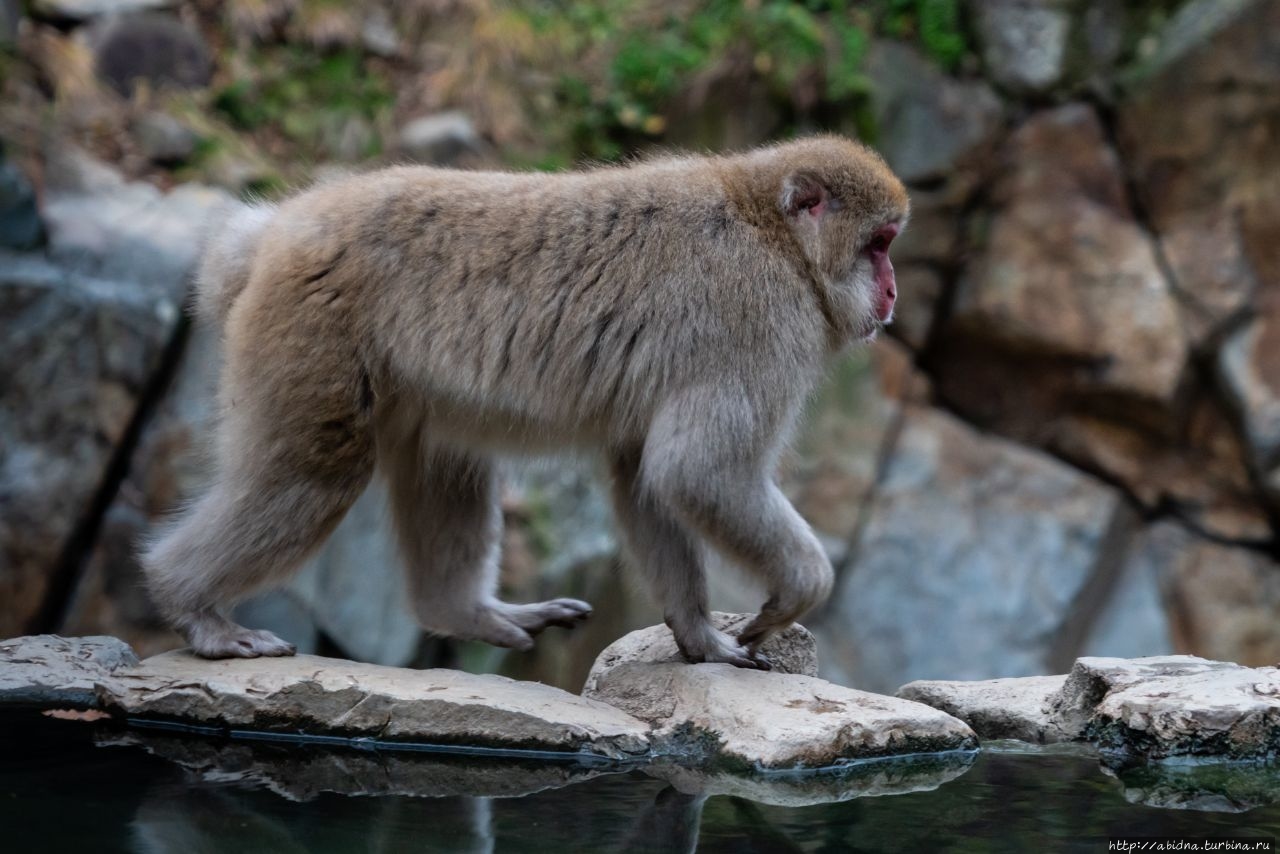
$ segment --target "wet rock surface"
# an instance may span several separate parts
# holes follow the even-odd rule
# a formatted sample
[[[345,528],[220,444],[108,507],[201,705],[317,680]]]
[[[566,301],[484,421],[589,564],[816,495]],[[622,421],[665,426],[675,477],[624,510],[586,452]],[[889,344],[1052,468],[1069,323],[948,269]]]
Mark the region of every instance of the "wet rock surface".
[[[118,670],[136,665],[139,661],[132,650],[120,640],[109,637],[66,638],[55,635],[25,636],[0,642],[0,704],[12,705],[77,706],[96,706],[95,686]]]
[[[1095,709],[1084,734],[1104,750],[1148,760],[1192,756],[1237,759],[1273,758],[1280,749],[1280,672],[1275,668],[1247,668],[1222,662],[1182,663],[1169,658],[1150,663],[1118,661],[1111,665],[1092,664],[1091,680],[1104,682],[1110,688]],[[1082,659],[1086,662],[1106,662],[1106,659]]]
[[[967,722],[982,739],[1011,739],[1043,744],[1061,741],[1065,735],[1046,709],[1046,702],[1060,692],[1066,678],[1062,676],[1035,676],[1004,679],[980,680],[970,682],[921,680],[909,683],[898,690],[897,696],[937,708]]]
[[[1017,738],[1044,743],[1069,740],[1088,741],[1115,763],[1172,759],[1256,760],[1273,758],[1280,747],[1280,670],[1274,667],[1252,668],[1190,656],[1161,656],[1133,659],[1090,657],[1079,658],[1067,676],[993,680],[982,682],[916,682],[903,686],[897,694],[946,710],[969,722],[983,738]]]
[[[604,649],[597,658],[586,681],[583,692],[588,695],[597,690],[598,684],[614,669],[636,663],[649,664],[685,663],[677,647],[670,629],[665,625],[656,625],[629,633]],[[817,647],[813,635],[801,625],[794,625],[767,640],[760,650],[770,661],[774,673],[816,676],[818,671]],[[711,619],[716,628],[734,637],[752,621],[754,614],[731,614],[713,611]]]
[[[673,661],[660,644],[653,644],[654,661],[603,653],[583,695],[606,702],[650,724],[660,751],[687,755],[694,761],[729,770],[777,770],[831,767],[856,759],[970,749],[977,745],[970,729],[951,716],[922,705],[849,689],[809,676],[792,673],[746,670],[722,664],[690,664]],[[619,641],[622,648],[643,649],[650,630],[643,630]],[[628,642],[637,635],[643,636],[635,644]]]
[[[117,672],[99,688],[103,706],[133,716],[167,719],[208,726],[372,738],[381,740],[590,754],[618,761],[645,756],[649,748],[645,725],[614,708],[540,684],[448,670],[407,670],[304,655],[270,659],[207,661],[181,650],[147,659],[136,667]]]

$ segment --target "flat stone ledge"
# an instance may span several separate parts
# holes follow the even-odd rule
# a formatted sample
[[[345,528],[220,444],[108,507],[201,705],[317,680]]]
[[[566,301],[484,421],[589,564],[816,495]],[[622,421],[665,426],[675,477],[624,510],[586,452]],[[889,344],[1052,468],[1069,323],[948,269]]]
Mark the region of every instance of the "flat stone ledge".
[[[304,655],[290,657],[208,661],[183,650],[153,657],[132,668],[117,671],[97,688],[103,707],[131,716],[258,731],[339,735],[385,741],[580,753],[618,760],[644,758],[650,749],[645,725],[615,708],[541,684],[449,670],[410,670]]]
[[[1017,678],[975,682],[917,681],[899,688],[898,696],[923,702],[956,715],[970,724],[981,738],[1015,738],[1032,742],[1083,741],[1097,747],[1109,760],[1120,763],[1187,758],[1211,760],[1270,760],[1280,755],[1280,670],[1274,667],[1252,668],[1190,656],[1181,655],[1128,659],[1089,657],[1078,659],[1069,675]]]
[[[781,672],[785,666],[804,670],[817,663],[811,635],[797,626],[782,636],[783,654],[764,646],[763,651],[774,658],[775,670],[768,672],[741,669],[725,664],[688,664],[674,659],[674,642],[668,650],[665,640],[671,636],[663,625],[630,633],[600,654],[584,688],[584,696],[605,702],[652,725],[651,737],[659,754],[681,757],[688,764],[706,765],[713,771],[766,771],[826,769],[873,757],[897,757],[977,748],[977,740],[970,727],[954,717],[925,705],[841,687],[809,675]],[[727,628],[738,616],[717,614],[718,621]]]
[[[98,636],[69,638],[56,635],[36,635],[0,641],[0,704],[11,705],[92,707],[98,705],[94,686],[120,669],[136,665],[138,660],[132,649],[122,641],[112,637]]]
[[[902,686],[896,693],[897,697],[921,703],[946,712],[968,723],[979,737],[985,740],[1012,739],[1040,744],[1048,744],[1073,739],[1077,733],[1064,732],[1048,712],[1047,704],[1060,693],[1067,677],[1063,675],[972,681],[949,681],[917,680]]]

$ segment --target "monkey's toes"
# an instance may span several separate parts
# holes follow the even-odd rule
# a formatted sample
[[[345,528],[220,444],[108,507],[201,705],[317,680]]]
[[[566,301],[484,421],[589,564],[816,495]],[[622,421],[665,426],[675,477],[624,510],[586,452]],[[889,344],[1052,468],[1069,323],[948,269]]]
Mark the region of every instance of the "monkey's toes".
[[[701,655],[693,655],[685,654],[686,659],[693,663],[724,663],[745,669],[753,669],[767,671],[772,669],[772,664],[767,657],[743,645],[725,643]]]
[[[729,663],[738,668],[766,671],[772,670],[772,663],[767,657],[757,652],[743,649],[741,653],[729,654],[722,659],[724,663]]]
[[[505,616],[514,623],[531,634],[536,634],[551,626],[566,628],[572,628],[591,615],[592,607],[587,603],[576,599],[562,598],[545,602],[522,605],[506,605]]]
[[[271,657],[291,656],[296,654],[296,646],[281,639],[269,631],[238,628],[211,638],[205,638],[192,646],[194,652],[199,656],[213,659]]]
[[[547,626],[555,626],[570,629],[591,616],[592,606],[581,600],[562,598],[542,604],[548,612]]]

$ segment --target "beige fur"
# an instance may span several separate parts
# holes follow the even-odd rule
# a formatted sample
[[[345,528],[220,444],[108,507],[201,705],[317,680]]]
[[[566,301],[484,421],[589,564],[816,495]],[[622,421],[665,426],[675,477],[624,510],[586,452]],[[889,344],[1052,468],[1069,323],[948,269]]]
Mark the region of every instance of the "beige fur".
[[[328,535],[380,466],[387,479],[416,615],[430,631],[524,649],[543,627],[583,619],[590,607],[573,599],[514,606],[496,599],[499,523],[491,454],[587,447],[606,453],[614,474],[613,497],[628,549],[654,586],[683,651],[691,659],[767,667],[754,648],[827,597],[833,573],[817,539],[773,483],[772,470],[799,411],[833,353],[876,332],[876,283],[866,247],[878,228],[908,216],[906,191],[876,155],[848,140],[824,136],[729,157],[665,159],[626,167],[560,174],[474,173],[402,166],[313,188],[278,206],[246,208],[212,241],[200,273],[198,309],[211,322],[224,324],[226,349],[215,483],[145,556],[153,596],[199,654],[213,657],[289,654],[293,648],[269,633],[248,631],[223,618],[219,609],[286,576]],[[725,636],[709,624],[699,540],[711,543],[766,582],[770,598],[739,640]]]

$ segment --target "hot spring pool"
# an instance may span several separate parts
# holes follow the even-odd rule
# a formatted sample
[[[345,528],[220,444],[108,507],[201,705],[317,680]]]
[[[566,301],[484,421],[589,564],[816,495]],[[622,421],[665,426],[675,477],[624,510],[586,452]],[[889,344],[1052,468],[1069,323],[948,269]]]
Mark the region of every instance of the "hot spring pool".
[[[1218,766],[1107,774],[1094,758],[1079,752],[1035,751],[996,746],[973,756],[869,766],[819,781],[777,780],[738,785],[737,794],[695,795],[688,775],[672,768],[665,781],[639,771],[529,761],[422,754],[387,754],[229,741],[52,720],[33,712],[0,713],[0,851],[11,852],[420,852],[530,852],[560,854],[583,851],[818,852],[921,851],[1107,851],[1107,837],[1280,837],[1280,769]],[[859,794],[844,801],[814,802]]]

